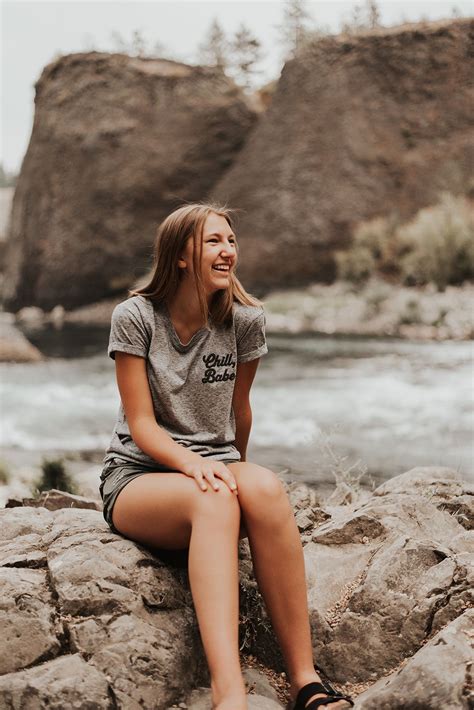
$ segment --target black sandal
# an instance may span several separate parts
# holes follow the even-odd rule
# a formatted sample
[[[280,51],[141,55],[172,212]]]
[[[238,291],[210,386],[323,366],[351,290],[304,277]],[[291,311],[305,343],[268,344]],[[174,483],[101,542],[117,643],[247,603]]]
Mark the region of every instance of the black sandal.
[[[316,710],[321,706],[331,704],[343,700],[348,701],[353,708],[354,703],[351,697],[337,692],[328,682],[317,682],[313,681],[303,686],[299,691],[294,705],[288,704],[287,710]],[[305,705],[312,696],[322,693],[326,693],[327,697],[316,698],[307,705]]]

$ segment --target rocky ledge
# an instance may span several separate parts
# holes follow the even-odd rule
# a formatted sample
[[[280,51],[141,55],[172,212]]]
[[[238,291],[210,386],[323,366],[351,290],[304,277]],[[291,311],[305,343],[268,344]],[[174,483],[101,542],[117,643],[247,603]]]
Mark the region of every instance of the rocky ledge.
[[[120,708],[127,709],[210,708],[209,678],[195,618],[186,567],[186,555],[148,549],[111,532],[93,502],[58,494],[43,497],[40,506],[28,499],[0,510],[1,599],[0,614],[0,706],[6,708]],[[474,488],[448,468],[415,468],[382,484],[364,498],[338,506],[318,499],[317,492],[300,484],[286,484],[304,546],[314,656],[323,677],[356,699],[356,709],[370,710],[471,708],[474,702],[473,676]],[[239,543],[241,648],[251,710],[283,707],[286,699],[282,659],[254,577],[247,540]]]

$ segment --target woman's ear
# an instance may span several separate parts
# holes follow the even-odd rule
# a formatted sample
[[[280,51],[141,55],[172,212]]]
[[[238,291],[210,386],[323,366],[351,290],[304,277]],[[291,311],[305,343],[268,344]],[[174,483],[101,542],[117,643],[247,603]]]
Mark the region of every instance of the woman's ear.
[[[185,269],[187,268],[187,264],[186,259],[184,256],[182,256],[178,258],[178,268]]]

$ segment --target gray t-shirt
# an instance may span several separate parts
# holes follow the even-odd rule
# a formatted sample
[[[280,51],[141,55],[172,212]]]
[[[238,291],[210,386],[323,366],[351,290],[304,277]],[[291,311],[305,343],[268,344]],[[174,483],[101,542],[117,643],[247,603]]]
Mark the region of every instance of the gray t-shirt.
[[[211,329],[203,328],[196,332],[187,344],[181,343],[173,325],[167,306],[164,302],[157,304],[143,296],[133,296],[118,304],[112,313],[108,355],[115,360],[115,350],[146,358],[146,368],[157,423],[178,443],[203,456],[219,460],[240,460],[241,456],[235,445],[235,420],[232,403],[237,362],[246,362],[260,357],[268,352],[265,336],[265,315],[263,307],[233,303],[233,326],[218,326],[211,324]],[[158,471],[167,468],[142,451],[132,440],[122,402],[119,410],[111,441],[104,459],[104,464],[113,458],[151,466]]]

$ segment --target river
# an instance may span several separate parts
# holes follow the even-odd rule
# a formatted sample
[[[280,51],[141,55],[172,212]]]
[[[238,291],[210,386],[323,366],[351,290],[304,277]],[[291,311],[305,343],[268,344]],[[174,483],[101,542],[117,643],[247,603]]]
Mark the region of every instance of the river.
[[[468,341],[425,342],[386,338],[267,334],[269,353],[261,359],[252,391],[253,424],[247,459],[281,472],[286,480],[301,480],[326,488],[335,481],[334,470],[353,468],[352,474],[364,471],[360,484],[368,488],[416,466],[449,466],[474,481],[473,343]],[[111,436],[119,404],[113,361],[106,354],[109,329],[68,326],[61,330],[49,329],[39,333],[23,331],[50,359],[37,364],[0,364],[2,421],[1,434],[1,458],[10,470],[27,463],[39,470],[41,456],[75,452],[77,459],[99,466]]]

